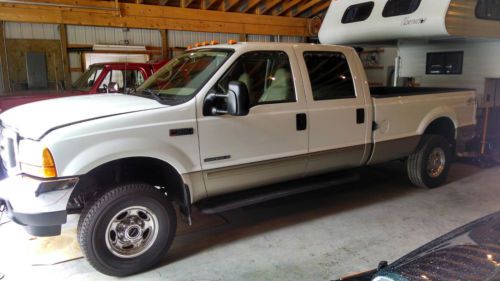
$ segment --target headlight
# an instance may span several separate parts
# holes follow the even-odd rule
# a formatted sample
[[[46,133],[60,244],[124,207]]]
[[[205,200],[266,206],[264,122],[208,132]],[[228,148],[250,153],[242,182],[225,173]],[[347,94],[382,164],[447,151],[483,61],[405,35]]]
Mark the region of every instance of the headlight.
[[[28,140],[22,140],[19,144],[19,156],[20,168],[22,172],[33,176],[45,178],[50,178],[57,177],[57,173],[55,163],[52,155],[49,149],[39,142]]]

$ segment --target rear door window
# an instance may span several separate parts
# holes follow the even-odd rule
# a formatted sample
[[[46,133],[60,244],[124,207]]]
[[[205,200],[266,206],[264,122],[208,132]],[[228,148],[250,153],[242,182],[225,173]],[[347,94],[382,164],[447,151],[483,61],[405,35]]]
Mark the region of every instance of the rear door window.
[[[313,94],[314,101],[353,98],[356,98],[355,90],[353,80],[347,59],[341,52],[305,52],[304,57],[308,72]]]
[[[421,0],[388,0],[384,8],[383,13],[382,12],[383,17],[389,17],[405,15],[411,14],[416,11],[419,7],[421,2]]]

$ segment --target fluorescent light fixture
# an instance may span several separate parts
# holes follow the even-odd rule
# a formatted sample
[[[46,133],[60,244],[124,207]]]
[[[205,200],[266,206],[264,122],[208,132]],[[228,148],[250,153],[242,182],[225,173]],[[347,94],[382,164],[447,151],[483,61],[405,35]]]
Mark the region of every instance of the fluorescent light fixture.
[[[144,46],[140,46],[120,45],[104,45],[97,44],[93,45],[93,50],[96,51],[146,51],[146,47]]]

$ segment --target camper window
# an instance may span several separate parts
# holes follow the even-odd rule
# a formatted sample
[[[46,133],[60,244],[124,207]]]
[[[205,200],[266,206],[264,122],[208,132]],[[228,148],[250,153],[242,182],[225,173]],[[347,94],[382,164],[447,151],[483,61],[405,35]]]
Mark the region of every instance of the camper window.
[[[458,51],[456,52],[451,52],[427,53],[426,74],[431,75],[453,75],[462,74],[463,63],[463,59],[464,51]]]
[[[382,12],[383,17],[389,17],[405,15],[410,14],[416,11],[420,5],[421,1],[422,0],[388,0],[384,8],[383,13]]]
[[[366,20],[370,15],[372,11],[374,6],[374,2],[369,1],[371,2],[367,2],[354,5],[348,7],[343,16],[341,22],[344,24],[358,22]]]
[[[476,7],[475,13],[477,18],[481,19],[490,20],[496,20],[500,21],[500,0],[478,0]]]

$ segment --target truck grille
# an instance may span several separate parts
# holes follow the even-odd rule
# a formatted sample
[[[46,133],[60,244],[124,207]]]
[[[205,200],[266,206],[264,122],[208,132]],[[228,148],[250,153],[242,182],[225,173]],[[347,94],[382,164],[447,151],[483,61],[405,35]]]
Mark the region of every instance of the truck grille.
[[[3,167],[9,172],[14,171],[18,168],[17,159],[17,153],[18,137],[16,133],[10,130],[0,126],[0,155]]]

